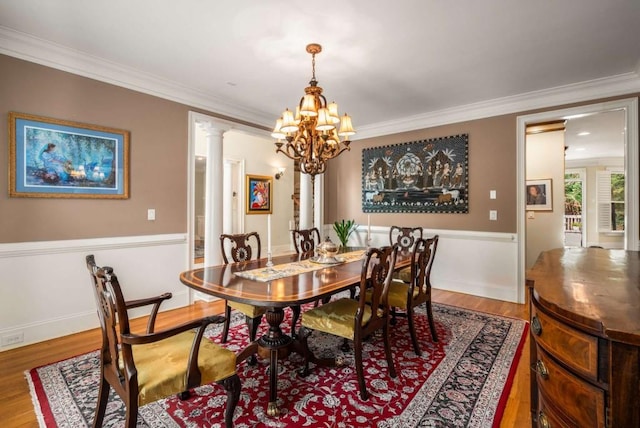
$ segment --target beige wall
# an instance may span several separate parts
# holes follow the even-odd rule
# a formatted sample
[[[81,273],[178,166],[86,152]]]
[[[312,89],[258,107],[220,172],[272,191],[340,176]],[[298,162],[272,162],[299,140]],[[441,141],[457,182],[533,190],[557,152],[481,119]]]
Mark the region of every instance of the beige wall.
[[[133,91],[6,56],[0,54],[0,116],[0,135],[7,136],[7,112],[15,111],[129,130],[131,134],[130,169],[130,200],[9,198],[7,174],[0,174],[0,188],[5,189],[0,195],[0,243],[175,233],[186,232],[187,136],[189,107]],[[361,174],[362,148],[399,143],[465,133],[469,133],[469,214],[371,214],[372,224],[384,226],[421,224],[427,228],[516,233],[516,114],[511,114],[374,138],[353,141],[351,150],[329,163],[326,181],[325,224],[343,218],[352,218],[361,224],[366,224],[366,216],[361,209]],[[7,139],[3,138],[0,154],[0,165],[8,165]],[[156,208],[156,221],[146,221],[147,208]],[[498,221],[489,221],[489,210],[498,210]],[[497,200],[489,200],[489,190],[497,190]]]
[[[526,220],[526,269],[532,267],[541,252],[555,248],[563,247],[564,213],[564,131],[557,131],[531,135],[526,138],[526,180],[551,179],[552,211],[529,211]]]
[[[0,239],[2,243],[186,232],[187,147],[188,107],[179,104],[13,58],[0,54],[0,135],[8,136],[8,111],[14,111],[122,129],[131,131],[130,152],[130,198],[126,200],[8,198],[8,174],[0,174],[0,205],[2,220],[0,224]],[[0,152],[0,166],[8,166],[8,139],[4,138]],[[156,208],[156,221],[146,221],[147,208]]]
[[[367,225],[367,217],[362,211],[361,203],[362,179],[362,149],[366,148],[460,134],[469,133],[469,214],[433,214],[429,213],[371,214],[371,224],[377,226],[401,225],[405,226],[418,225],[435,229],[464,230],[515,233],[516,227],[516,115],[504,115],[490,118],[459,123],[387,136],[354,141],[351,146],[351,151],[344,153],[329,163],[326,181],[326,192],[328,196],[325,211],[325,223],[331,223],[342,218],[355,219],[358,224]],[[489,221],[489,210],[498,210],[498,221]],[[493,200],[489,199],[490,190],[497,190],[497,199]]]

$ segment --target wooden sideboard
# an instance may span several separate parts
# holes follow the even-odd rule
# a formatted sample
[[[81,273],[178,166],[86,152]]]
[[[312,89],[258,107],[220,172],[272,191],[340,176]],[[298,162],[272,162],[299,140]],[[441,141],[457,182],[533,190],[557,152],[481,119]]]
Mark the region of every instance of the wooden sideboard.
[[[532,427],[640,427],[640,252],[589,248],[553,249],[542,253],[527,274],[527,284],[530,288],[531,322],[531,401]]]

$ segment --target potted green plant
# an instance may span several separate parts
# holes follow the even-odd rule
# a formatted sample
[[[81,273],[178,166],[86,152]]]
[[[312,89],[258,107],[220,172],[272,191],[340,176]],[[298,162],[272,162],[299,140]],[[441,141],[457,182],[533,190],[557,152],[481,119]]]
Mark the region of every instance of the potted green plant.
[[[576,231],[578,231],[580,230],[582,225],[581,222],[577,221],[579,222],[573,222],[572,225],[572,229]]]
[[[346,247],[350,236],[358,227],[354,220],[346,220],[342,219],[344,220],[334,222],[333,228],[342,246]]]

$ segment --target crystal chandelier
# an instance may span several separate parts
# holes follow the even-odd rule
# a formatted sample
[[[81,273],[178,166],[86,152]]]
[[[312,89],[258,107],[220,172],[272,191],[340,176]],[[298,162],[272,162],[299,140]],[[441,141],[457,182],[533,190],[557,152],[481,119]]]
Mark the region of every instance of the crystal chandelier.
[[[335,102],[327,103],[326,99],[322,94],[322,88],[318,86],[315,74],[315,55],[321,52],[322,48],[320,44],[308,44],[305,50],[312,55],[312,77],[309,86],[305,88],[305,94],[300,101],[294,113],[287,108],[276,122],[272,137],[277,139],[276,145],[277,150],[295,161],[299,161],[301,172],[314,176],[325,172],[327,161],[337,156],[349,148],[350,141],[349,136],[355,134],[351,121],[351,117],[346,114],[340,117],[338,113],[338,107]],[[339,131],[335,126],[340,123]]]

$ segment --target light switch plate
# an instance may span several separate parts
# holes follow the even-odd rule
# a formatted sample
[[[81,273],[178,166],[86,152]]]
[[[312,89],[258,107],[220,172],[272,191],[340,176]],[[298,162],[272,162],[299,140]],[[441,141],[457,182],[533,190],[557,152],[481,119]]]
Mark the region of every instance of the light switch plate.
[[[496,199],[497,195],[497,194],[496,190],[490,190],[490,199]]]

